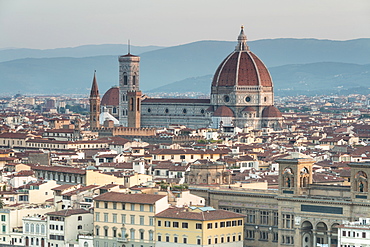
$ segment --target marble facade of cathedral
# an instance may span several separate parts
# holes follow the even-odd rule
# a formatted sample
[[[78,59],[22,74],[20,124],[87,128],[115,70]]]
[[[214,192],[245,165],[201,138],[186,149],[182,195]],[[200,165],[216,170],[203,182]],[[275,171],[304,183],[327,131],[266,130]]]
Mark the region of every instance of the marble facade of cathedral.
[[[278,130],[282,128],[282,114],[274,105],[273,83],[268,70],[261,60],[253,53],[249,49],[246,35],[242,26],[235,49],[221,63],[215,72],[211,86],[211,92],[210,99],[150,98],[140,94],[140,57],[129,53],[119,57],[119,87],[114,87],[108,90],[101,102],[102,109],[102,118],[106,118],[108,114],[103,115],[106,112],[115,117],[121,126],[128,127],[167,127],[171,124],[180,124],[192,128],[218,128],[222,126],[232,126],[241,128],[250,126],[258,129],[269,127]],[[129,99],[129,91],[133,97]],[[100,123],[105,121],[101,118]]]

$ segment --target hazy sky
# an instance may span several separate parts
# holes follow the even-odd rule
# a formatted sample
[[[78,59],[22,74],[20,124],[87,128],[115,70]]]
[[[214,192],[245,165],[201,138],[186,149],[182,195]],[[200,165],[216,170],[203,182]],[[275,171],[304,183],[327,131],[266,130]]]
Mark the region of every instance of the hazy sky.
[[[10,47],[47,49],[51,48],[68,47],[90,44],[124,44],[129,38],[132,45],[153,45],[168,46],[182,44],[202,40],[236,40],[241,24],[245,26],[248,39],[253,40],[268,38],[310,38],[344,40],[370,37],[370,0],[227,0],[93,0],[0,0],[0,48]]]

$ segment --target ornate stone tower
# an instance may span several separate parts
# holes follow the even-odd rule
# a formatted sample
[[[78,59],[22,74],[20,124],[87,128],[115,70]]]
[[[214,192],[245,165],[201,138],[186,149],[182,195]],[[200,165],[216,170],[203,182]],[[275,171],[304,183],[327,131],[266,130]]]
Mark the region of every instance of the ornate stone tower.
[[[120,109],[119,116],[119,121],[121,126],[128,127],[128,113],[129,107],[128,94],[127,96],[128,91],[139,91],[139,67],[140,57],[129,53],[126,55],[120,56],[118,60],[119,60],[119,111]]]
[[[279,181],[279,192],[285,196],[294,196],[307,194],[309,185],[312,184],[312,167],[314,160],[310,158],[302,157],[289,157],[291,158],[276,160],[279,164],[279,174],[280,172]]]
[[[141,127],[141,95],[142,95],[140,90],[136,91],[137,90],[127,91],[128,109],[128,127],[139,128]]]
[[[94,76],[91,91],[89,100],[90,104],[90,129],[97,128],[101,127],[100,126],[99,118],[100,114],[100,99],[97,81],[96,78],[96,73],[94,73]]]

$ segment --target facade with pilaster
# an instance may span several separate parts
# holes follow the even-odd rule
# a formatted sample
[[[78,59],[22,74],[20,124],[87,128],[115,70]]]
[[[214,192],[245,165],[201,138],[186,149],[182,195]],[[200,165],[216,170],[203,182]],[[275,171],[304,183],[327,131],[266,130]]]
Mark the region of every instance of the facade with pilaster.
[[[305,158],[292,157],[279,160],[279,189],[255,190],[239,188],[233,188],[225,189],[208,187],[200,188],[200,186],[189,187],[190,192],[207,199],[206,204],[215,208],[228,210],[245,215],[244,240],[244,246],[256,247],[261,246],[300,246],[304,247],[323,246],[338,246],[338,226],[346,222],[370,217],[370,204],[368,176],[370,169],[370,163],[350,163],[352,186],[332,185],[319,185],[312,182],[312,166],[315,161]]]

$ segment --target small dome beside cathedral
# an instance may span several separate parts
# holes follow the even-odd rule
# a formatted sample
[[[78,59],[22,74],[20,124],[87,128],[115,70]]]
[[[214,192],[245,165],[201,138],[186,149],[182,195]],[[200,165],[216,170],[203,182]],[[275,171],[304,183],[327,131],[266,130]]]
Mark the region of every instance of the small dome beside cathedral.
[[[213,114],[213,116],[218,117],[234,117],[235,115],[234,113],[229,107],[225,106],[220,106],[222,107],[218,107],[216,111]]]
[[[274,106],[268,106],[263,110],[262,115],[262,117],[267,118],[280,118],[282,117],[282,113]]]
[[[107,91],[102,98],[101,103],[102,106],[118,106],[119,104],[119,87],[115,86],[114,86]]]

